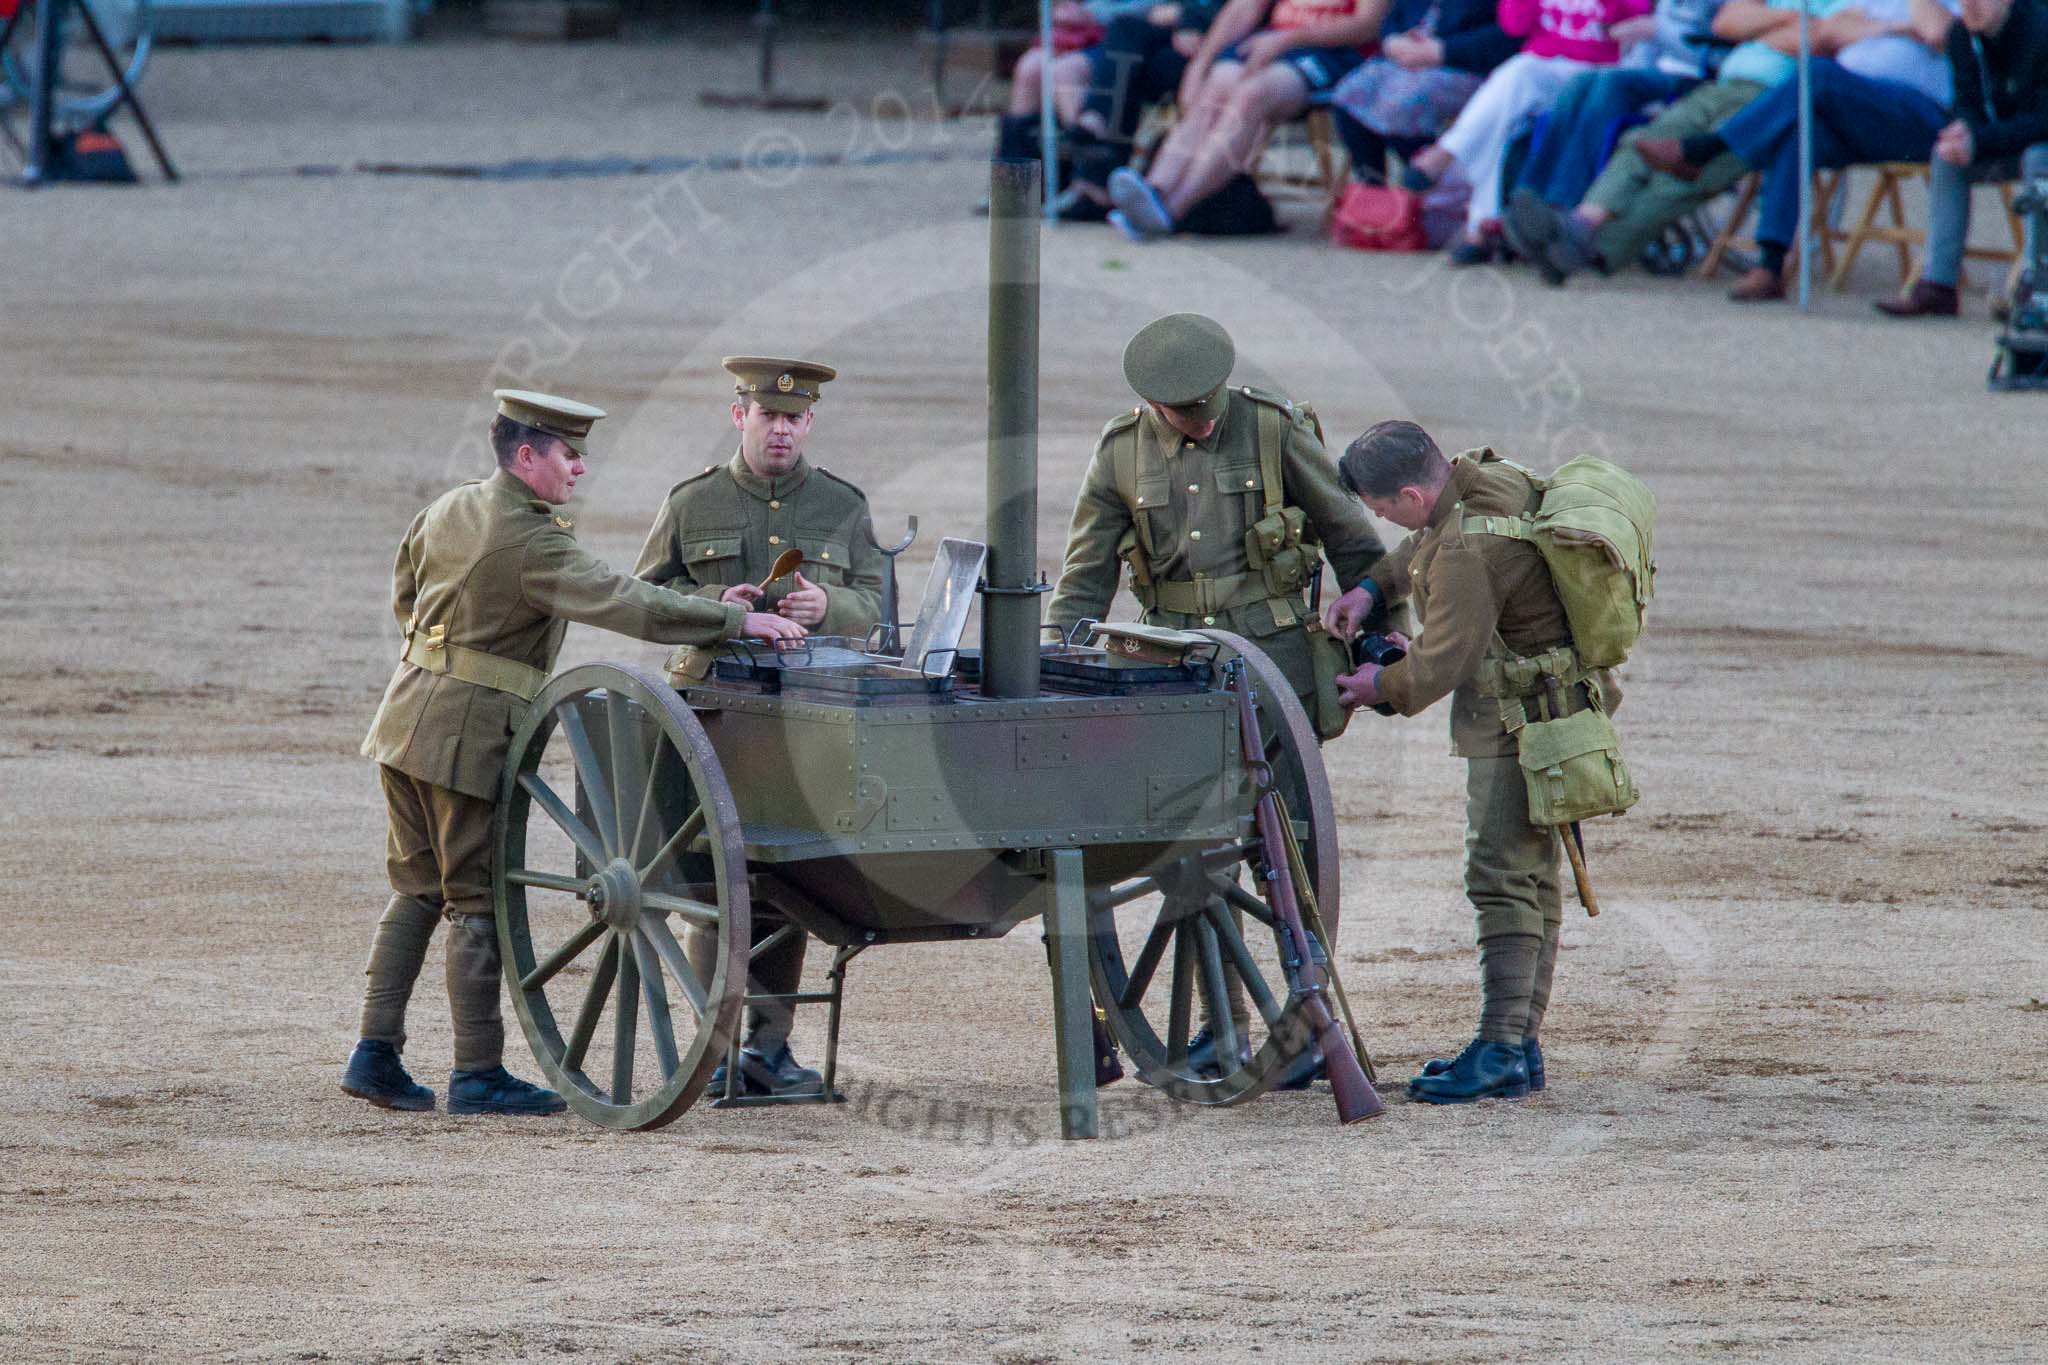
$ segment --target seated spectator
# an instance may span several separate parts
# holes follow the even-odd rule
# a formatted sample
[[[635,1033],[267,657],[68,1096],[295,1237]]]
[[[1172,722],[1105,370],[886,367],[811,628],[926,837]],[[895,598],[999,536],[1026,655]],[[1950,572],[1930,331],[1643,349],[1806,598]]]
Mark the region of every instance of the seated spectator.
[[[1330,102],[1336,128],[1349,153],[1353,177],[1365,183],[1383,183],[1389,149],[1406,159],[1442,135],[1488,74],[1519,50],[1520,40],[1499,28],[1496,0],[1394,0],[1383,23],[1380,52],[1339,82]]]
[[[1379,32],[1383,0],[1229,0],[1208,30],[1182,78],[1178,96],[1181,116],[1143,178],[1126,166],[1110,174],[1108,187],[1117,207],[1109,218],[1128,236],[1141,241],[1174,232],[1192,207],[1211,195],[1247,168],[1274,126],[1306,111],[1312,98],[1326,95],[1360,63]]]
[[[1711,30],[1718,39],[1737,44],[1723,60],[1716,79],[1691,90],[1642,127],[1627,134],[1582,200],[1566,215],[1532,195],[1517,198],[1516,234],[1548,281],[1559,285],[1571,274],[1593,266],[1605,274],[1640,262],[1647,245],[1678,219],[1732,186],[1744,173],[1742,162],[1731,153],[1703,166],[1695,179],[1685,180],[1654,170],[1635,149],[1643,137],[1684,137],[1712,130],[1767,90],[1791,79],[1796,72],[1799,0],[1726,0],[1715,14]],[[1809,0],[1809,4],[1834,5],[1838,0]]]
[[[1525,120],[1547,108],[1573,77],[1594,67],[1614,64],[1620,56],[1620,44],[1610,29],[1620,21],[1648,13],[1650,0],[1500,0],[1498,18],[1504,32],[1528,38],[1521,51],[1490,74],[1441,139],[1416,155],[1403,175],[1404,187],[1426,191],[1454,167],[1472,188],[1464,235],[1452,246],[1451,261],[1462,266],[1499,259],[1503,252],[1501,230],[1503,158],[1511,138]]]
[[[1946,119],[1952,88],[1945,52],[1951,15],[1934,0],[1858,0],[1859,7],[1839,10],[1812,27],[1816,57],[1811,61],[1812,157],[1815,168],[1839,168],[1862,163],[1925,159]],[[1732,152],[1746,169],[1764,173],[1756,237],[1760,258],[1728,295],[1735,302],[1755,302],[1784,299],[1786,257],[1798,231],[1802,194],[1797,83],[1792,82],[1765,93],[1713,131],[1682,138],[1652,137],[1638,140],[1637,151],[1651,167],[1682,179],[1698,177],[1702,166]]]
[[[1148,107],[1174,97],[1203,36],[1222,8],[1222,0],[1183,0],[1179,3],[1152,3],[1135,12],[1123,12],[1110,20],[1102,41],[1089,51],[1091,66],[1087,88],[1077,114],[1069,121],[1074,173],[1071,192],[1093,208],[1092,217],[1104,216],[1110,203],[1106,187],[1107,175],[1128,162],[1139,123]]]
[[[1972,183],[2048,176],[2048,4],[2041,0],[1961,0],[1961,22],[1950,30],[1947,51],[1953,81],[1955,118],[1938,133],[1930,166],[1929,217],[1926,258],[1919,280],[1900,299],[1878,301],[1877,308],[1893,316],[1955,315],[1959,310],[1958,286],[1968,232]],[[2028,215],[2025,260],[2034,260],[2034,216]]]
[[[1721,0],[1658,0],[1652,15],[1615,24],[1615,34],[1625,47],[1619,67],[1581,73],[1567,85],[1549,111],[1547,123],[1530,150],[1509,197],[1505,226],[1510,245],[1516,245],[1517,230],[1515,200],[1527,194],[1553,206],[1568,209],[1581,201],[1605,163],[1616,132],[1648,106],[1669,103],[1701,84],[1712,71],[1711,23]],[[1639,27],[1647,32],[1640,41],[1629,41]]]

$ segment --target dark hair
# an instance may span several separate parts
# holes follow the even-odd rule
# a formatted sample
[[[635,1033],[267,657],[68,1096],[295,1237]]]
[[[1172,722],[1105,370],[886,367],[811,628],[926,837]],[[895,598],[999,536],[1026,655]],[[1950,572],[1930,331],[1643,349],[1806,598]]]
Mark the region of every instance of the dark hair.
[[[1355,495],[1382,498],[1392,498],[1402,487],[1435,488],[1448,475],[1449,466],[1436,443],[1418,424],[1403,420],[1386,420],[1371,426],[1350,444],[1339,461],[1340,481]]]
[[[518,449],[523,445],[530,445],[539,453],[544,453],[551,449],[551,443],[561,438],[501,414],[494,419],[489,431],[489,439],[499,466],[509,468],[513,463]]]

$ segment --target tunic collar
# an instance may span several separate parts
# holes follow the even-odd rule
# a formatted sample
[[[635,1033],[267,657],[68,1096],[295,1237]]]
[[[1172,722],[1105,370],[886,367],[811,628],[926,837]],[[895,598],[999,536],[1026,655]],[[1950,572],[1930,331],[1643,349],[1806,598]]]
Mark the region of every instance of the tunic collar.
[[[1432,510],[1428,524],[1433,529],[1447,522],[1469,495],[1479,479],[1480,463],[1492,453],[1489,448],[1462,453],[1453,463],[1451,476]]]
[[[806,457],[800,455],[796,464],[790,472],[774,479],[765,479],[754,473],[746,463],[742,452],[737,449],[728,466],[728,471],[740,487],[758,499],[765,501],[788,498],[804,483],[811,469]]]
[[[503,466],[499,466],[486,482],[500,495],[530,506],[534,509],[552,514],[553,505],[538,497],[532,488]]]
[[[1180,451],[1191,439],[1169,424],[1147,403],[1143,409],[1143,419],[1153,437],[1165,451]],[[1212,428],[1207,437],[1191,441],[1194,447],[1211,454],[1217,451],[1221,439],[1237,408],[1234,393],[1231,403]]]

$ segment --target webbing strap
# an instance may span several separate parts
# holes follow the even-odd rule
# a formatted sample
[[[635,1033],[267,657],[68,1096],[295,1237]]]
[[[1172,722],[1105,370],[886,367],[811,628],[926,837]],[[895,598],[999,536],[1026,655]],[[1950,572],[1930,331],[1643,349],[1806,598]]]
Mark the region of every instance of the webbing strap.
[[[1269,404],[1258,403],[1258,453],[1263,489],[1263,515],[1272,515],[1284,508],[1284,475],[1282,462],[1285,434],[1285,415],[1282,410]]]
[[[1474,515],[1466,515],[1461,522],[1461,528],[1467,534],[1488,534],[1520,540],[1529,540],[1533,538],[1533,519],[1524,517],[1509,517]]]
[[[1154,609],[1192,615],[1211,615],[1262,600],[1285,601],[1272,594],[1262,573],[1244,573],[1217,577],[1186,580],[1157,580],[1151,586],[1153,600],[1149,605]]]
[[[425,635],[414,635],[403,656],[405,661],[427,672],[446,675],[462,681],[515,695],[529,702],[548,680],[545,672],[516,661],[443,641],[437,628]]]

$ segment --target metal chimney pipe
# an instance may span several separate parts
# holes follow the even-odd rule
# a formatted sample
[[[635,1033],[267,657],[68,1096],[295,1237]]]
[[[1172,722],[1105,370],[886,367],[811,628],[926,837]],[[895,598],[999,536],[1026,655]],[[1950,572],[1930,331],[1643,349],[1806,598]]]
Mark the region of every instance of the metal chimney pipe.
[[[989,697],[1028,698],[1039,696],[1040,584],[1036,581],[1039,316],[1039,162],[1000,158],[992,163],[991,191],[988,351],[987,540],[989,552],[984,590],[982,692]]]

